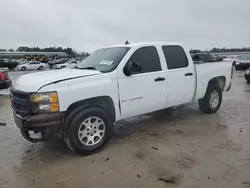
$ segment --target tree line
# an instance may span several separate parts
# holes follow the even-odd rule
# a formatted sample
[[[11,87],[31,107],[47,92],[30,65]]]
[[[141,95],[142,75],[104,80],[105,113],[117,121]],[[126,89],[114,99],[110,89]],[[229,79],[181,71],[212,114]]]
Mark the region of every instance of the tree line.
[[[15,50],[11,49],[7,50],[8,49],[0,49],[0,51],[5,52],[9,51],[10,52],[16,52],[14,51],[21,52],[64,52],[68,54],[70,56],[77,56],[79,55],[84,56],[88,56],[89,54],[88,52],[84,52],[78,53],[71,48],[54,47],[49,47],[45,48],[33,47],[21,46],[19,47]]]
[[[226,52],[250,52],[250,47],[245,47],[241,48],[214,48],[211,50],[209,51],[214,53],[219,52],[223,52],[221,53]]]
[[[244,47],[242,48],[214,48],[208,51],[208,52],[213,53],[218,53],[233,52],[250,52],[250,47]],[[196,49],[192,49],[191,51],[190,49],[190,53],[196,53],[203,52],[203,50]]]
[[[84,56],[88,56],[89,54],[88,52],[84,52],[78,53],[71,48],[53,47],[42,48],[36,47],[32,47],[20,46],[22,47],[18,47],[16,50],[12,49],[6,50],[8,49],[0,49],[0,51],[7,52],[7,51],[12,52],[16,52],[14,51],[21,52],[64,52],[68,54],[70,56],[80,56],[78,55]],[[225,48],[214,48],[207,52],[215,53],[218,52],[218,53],[229,52],[250,52],[250,47],[236,48],[227,48],[223,47]],[[192,53],[202,52],[202,50],[196,49],[198,50],[193,50],[195,49],[189,51]]]

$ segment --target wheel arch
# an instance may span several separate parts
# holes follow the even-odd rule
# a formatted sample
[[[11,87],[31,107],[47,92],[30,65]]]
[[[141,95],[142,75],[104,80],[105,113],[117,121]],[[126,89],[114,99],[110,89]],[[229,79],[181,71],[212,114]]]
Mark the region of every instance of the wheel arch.
[[[221,89],[221,91],[224,91],[226,83],[226,77],[224,76],[217,76],[219,77],[215,77],[209,80],[207,87],[208,90],[208,88],[211,84],[218,85]]]
[[[76,102],[71,104],[67,109],[65,113],[65,120],[70,113],[71,112],[79,107],[84,106],[89,107],[93,106],[102,108],[108,112],[111,116],[113,122],[114,122],[116,118],[115,108],[112,98],[108,96],[97,96],[99,97],[95,97],[82,100]]]
[[[210,85],[211,86],[213,84],[218,85],[221,89],[221,91],[224,91],[225,90],[226,82],[226,77],[224,76],[215,76],[217,77],[208,78],[208,80],[200,81],[201,84],[199,85],[198,86],[197,92],[195,97],[196,99],[200,99],[204,97]]]

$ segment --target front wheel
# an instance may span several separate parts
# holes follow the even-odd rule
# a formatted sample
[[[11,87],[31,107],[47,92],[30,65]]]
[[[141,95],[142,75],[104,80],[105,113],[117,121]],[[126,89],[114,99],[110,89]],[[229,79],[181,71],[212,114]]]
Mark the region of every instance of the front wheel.
[[[250,79],[247,79],[247,83],[249,83],[250,85]]]
[[[85,155],[89,155],[94,153],[98,151],[104,147],[110,139],[112,135],[113,131],[113,125],[108,113],[104,109],[96,107],[89,107],[89,108],[73,111],[68,117],[66,121],[66,131],[64,135],[64,139],[67,145],[71,150],[75,151],[80,154]]]
[[[206,93],[204,97],[205,98],[200,99],[199,102],[199,107],[202,112],[207,113],[213,113],[217,112],[221,105],[222,99],[222,92],[220,87],[216,85],[209,85]]]
[[[25,71],[26,69],[26,67],[21,67],[21,71]]]

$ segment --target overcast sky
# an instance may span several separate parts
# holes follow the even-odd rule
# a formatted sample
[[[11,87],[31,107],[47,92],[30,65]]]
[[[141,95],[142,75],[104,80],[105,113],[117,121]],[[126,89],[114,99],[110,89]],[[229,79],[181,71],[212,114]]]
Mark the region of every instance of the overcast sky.
[[[31,47],[68,46],[80,51],[86,51],[91,52],[97,48],[108,45],[123,43],[127,40],[131,42],[148,41],[167,41],[182,42],[191,48],[196,48],[209,49],[213,47],[239,47],[250,46],[250,0],[0,0],[0,48],[16,48],[23,45]]]

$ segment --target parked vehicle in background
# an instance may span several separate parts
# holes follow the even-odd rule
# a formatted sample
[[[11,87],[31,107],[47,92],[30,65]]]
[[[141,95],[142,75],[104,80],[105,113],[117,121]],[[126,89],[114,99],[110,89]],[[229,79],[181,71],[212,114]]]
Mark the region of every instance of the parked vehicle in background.
[[[249,67],[246,71],[244,77],[245,75],[245,78],[250,85],[250,69]]]
[[[0,70],[0,89],[8,89],[10,86],[11,88],[12,82],[8,75],[8,72],[3,70]]]
[[[234,66],[239,63],[238,62],[239,57],[236,55],[231,55],[229,56],[228,56],[222,60],[230,62],[232,62],[233,66]]]
[[[57,63],[53,65],[53,68],[57,69],[66,68],[72,68],[70,69],[75,68],[76,68],[78,63],[79,62],[75,60],[71,60],[69,61],[68,61],[64,63]]]
[[[207,52],[198,52],[200,53],[191,54],[192,59],[196,65],[197,64],[208,62],[216,62],[215,58],[209,53]]]
[[[17,70],[25,71],[26,70],[43,70],[43,69],[48,67],[48,66],[47,64],[36,61],[32,61],[28,62],[24,62],[17,66]]]
[[[52,68],[53,68],[53,65],[58,64],[62,64],[67,62],[68,61],[70,60],[66,59],[57,59],[55,60],[54,60],[48,63],[49,67]]]
[[[233,66],[225,62],[203,63],[195,65],[188,51],[181,45],[177,43],[156,43],[150,42],[148,43],[137,43],[133,44],[117,45],[100,49],[95,52],[78,64],[77,69],[63,69],[60,71],[48,71],[41,73],[26,74],[20,77],[16,82],[15,86],[11,90],[11,101],[14,112],[14,119],[21,132],[26,139],[32,142],[42,141],[31,136],[32,131],[44,135],[50,131],[56,131],[60,137],[63,137],[65,142],[70,149],[82,154],[90,154],[95,152],[102,148],[111,138],[113,131],[113,123],[119,120],[191,102],[192,101],[198,99],[200,110],[205,113],[215,113],[220,108],[222,101],[222,92],[230,89],[233,73]]]
[[[0,59],[0,68],[9,68],[7,69],[11,70],[15,69],[18,65],[18,63],[17,62],[7,61],[9,62],[2,60],[4,59]]]
[[[217,61],[223,61],[223,57],[221,56],[217,56],[213,58]]]
[[[244,56],[240,56],[238,60],[238,62],[235,66],[235,69],[238,70],[248,70],[246,69],[250,68],[250,55],[242,55]]]

